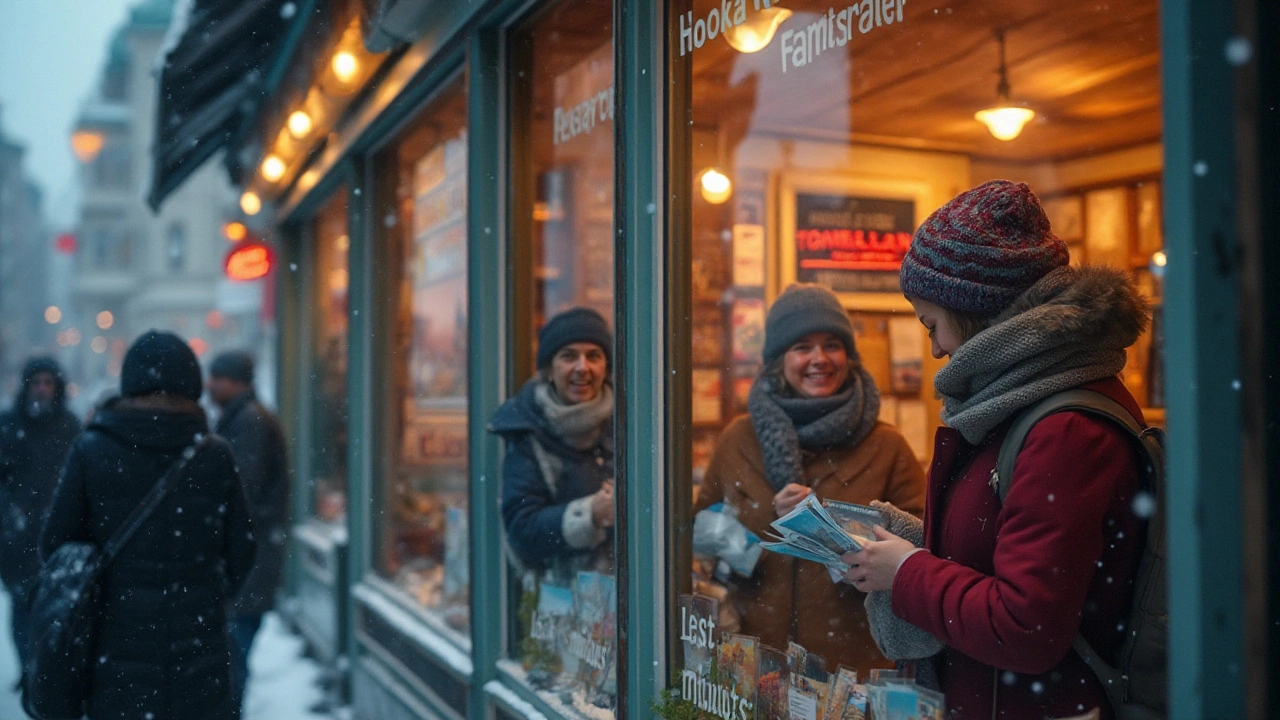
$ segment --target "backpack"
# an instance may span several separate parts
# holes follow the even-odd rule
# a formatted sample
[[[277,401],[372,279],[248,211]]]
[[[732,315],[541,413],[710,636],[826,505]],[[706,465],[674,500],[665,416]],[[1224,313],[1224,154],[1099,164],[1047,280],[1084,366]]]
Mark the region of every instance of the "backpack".
[[[1147,538],[1138,563],[1132,603],[1125,626],[1128,631],[1120,651],[1116,668],[1107,664],[1080,634],[1075,637],[1072,647],[1102,683],[1118,720],[1145,720],[1167,717],[1168,592],[1166,574],[1166,533],[1162,509],[1165,487],[1164,432],[1158,428],[1144,427],[1120,404],[1098,392],[1076,388],[1051,395],[1019,413],[1002,442],[992,480],[1003,503],[1011,484],[1015,461],[1032,427],[1047,415],[1067,410],[1083,412],[1107,419],[1124,428],[1142,449],[1144,458],[1143,481],[1139,495],[1135,500],[1135,511],[1142,512],[1141,504],[1150,509]]]

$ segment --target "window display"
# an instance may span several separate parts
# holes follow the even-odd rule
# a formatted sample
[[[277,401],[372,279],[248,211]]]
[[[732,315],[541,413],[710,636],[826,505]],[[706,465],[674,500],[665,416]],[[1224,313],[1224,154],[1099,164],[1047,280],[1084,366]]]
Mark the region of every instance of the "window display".
[[[466,94],[460,79],[436,98],[379,163],[389,185],[380,201],[393,271],[385,280],[398,299],[385,381],[389,419],[383,463],[384,479],[375,520],[380,539],[375,563],[378,571],[465,645],[469,634],[469,608],[467,412],[467,200]]]
[[[313,284],[313,312],[315,316],[311,366],[310,462],[313,487],[313,510],[316,517],[327,523],[340,524],[345,521],[347,494],[347,423],[348,323],[349,248],[347,191],[341,188],[325,206],[313,222],[314,261]]]
[[[489,425],[504,443],[502,513],[518,606],[510,609],[513,657],[504,668],[564,714],[612,718],[617,704],[616,585],[614,555],[613,354],[614,279],[613,235],[614,161],[612,8],[608,3],[561,2],[547,9],[512,34],[511,98],[513,227],[513,334],[518,347],[511,361],[516,385]]]
[[[1040,198],[1073,263],[1106,264],[1126,271],[1141,293],[1158,304],[1163,263],[1160,212],[1161,135],[1158,2],[1143,0],[1120,9],[1052,3],[909,3],[874,0],[841,5],[815,0],[734,3],[691,0],[670,21],[672,97],[677,99],[673,165],[677,246],[691,255],[688,287],[672,288],[674,306],[689,309],[686,338],[691,366],[670,369],[687,387],[689,402],[670,423],[690,428],[688,488],[694,522],[674,535],[695,553],[694,591],[720,599],[719,629],[736,639],[721,646],[748,660],[782,657],[794,643],[822,662],[814,677],[865,677],[891,664],[871,640],[861,592],[811,561],[742,551],[758,540],[770,541],[770,524],[810,498],[861,505],[883,500],[917,516],[924,508],[924,469],[932,459],[943,406],[933,381],[946,362],[900,289],[899,273],[921,223],[956,194],[995,178],[1026,182]],[[1150,421],[1159,422],[1160,339],[1148,331],[1128,350],[1129,364],[1119,375]],[[720,668],[720,683],[738,677],[736,670]]]

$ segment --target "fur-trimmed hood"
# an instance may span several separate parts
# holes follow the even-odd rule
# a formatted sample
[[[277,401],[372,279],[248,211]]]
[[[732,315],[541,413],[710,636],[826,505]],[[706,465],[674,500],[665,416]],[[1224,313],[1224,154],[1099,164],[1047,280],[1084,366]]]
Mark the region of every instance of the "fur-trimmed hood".
[[[992,322],[993,326],[1030,311],[1036,311],[1038,328],[1048,337],[1057,337],[1098,347],[1123,349],[1133,345],[1149,325],[1151,313],[1149,303],[1139,292],[1126,272],[1111,267],[1086,265],[1080,268],[1064,267],[1054,270],[1038,281]]]

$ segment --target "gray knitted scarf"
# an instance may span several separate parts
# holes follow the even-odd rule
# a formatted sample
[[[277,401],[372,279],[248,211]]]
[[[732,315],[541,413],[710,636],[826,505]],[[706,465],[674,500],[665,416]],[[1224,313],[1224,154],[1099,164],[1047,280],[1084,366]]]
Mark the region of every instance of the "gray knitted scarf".
[[[971,443],[978,444],[1014,413],[1054,393],[1119,374],[1126,362],[1126,348],[1133,344],[1147,325],[1149,307],[1123,272],[1102,267],[1063,268],[1053,271],[1036,283],[985,329],[959,347],[946,366],[935,375],[934,385],[944,404],[941,419]]]
[[[868,436],[875,427],[879,415],[880,397],[873,379],[863,368],[851,373],[845,390],[829,398],[808,398],[784,397],[775,385],[783,383],[761,375],[757,376],[748,397],[748,409],[762,451],[767,480],[776,493],[790,483],[805,484],[801,450],[818,450],[855,446]]]
[[[614,406],[614,398],[611,386],[606,381],[597,397],[589,401],[573,404],[566,404],[561,402],[549,381],[540,383],[535,387],[534,398],[553,433],[575,450],[589,450],[598,443],[603,428],[612,417]]]

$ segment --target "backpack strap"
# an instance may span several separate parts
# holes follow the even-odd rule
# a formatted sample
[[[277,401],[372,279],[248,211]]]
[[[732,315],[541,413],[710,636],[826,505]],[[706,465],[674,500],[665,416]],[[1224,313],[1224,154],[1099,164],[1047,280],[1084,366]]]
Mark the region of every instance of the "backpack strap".
[[[1054,413],[1066,411],[1084,412],[1107,419],[1125,429],[1142,447],[1144,458],[1144,491],[1151,493],[1154,507],[1158,507],[1160,487],[1159,478],[1163,476],[1163,433],[1159,429],[1144,426],[1121,404],[1096,391],[1075,388],[1052,395],[1022,411],[1017,416],[1003,440],[992,477],[992,484],[1002,504],[1010,489],[1016,460],[1029,433],[1036,423]],[[1120,667],[1113,667],[1102,658],[1082,635],[1076,634],[1071,646],[1100,681],[1115,710],[1128,700],[1128,679],[1123,672],[1123,657]],[[1152,572],[1147,553],[1143,553],[1141,565],[1138,570],[1133,603],[1138,604],[1150,590]],[[1151,542],[1152,533],[1162,533],[1162,519],[1159,513],[1151,515],[1147,542]]]
[[[209,434],[199,435],[195,444],[186,448],[152,487],[125,521],[105,544],[101,556],[101,567],[109,565],[161,502],[179,475],[183,473],[189,462],[209,444]]]

